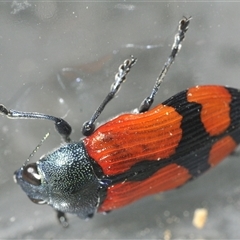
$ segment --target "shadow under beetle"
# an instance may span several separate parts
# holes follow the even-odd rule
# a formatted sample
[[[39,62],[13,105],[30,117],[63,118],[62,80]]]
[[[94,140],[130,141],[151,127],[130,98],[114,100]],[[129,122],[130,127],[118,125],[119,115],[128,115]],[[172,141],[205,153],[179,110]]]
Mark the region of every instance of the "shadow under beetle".
[[[56,129],[66,143],[54,151],[44,156],[35,163],[29,163],[29,158],[20,169],[14,173],[15,182],[19,184],[30,199],[36,204],[47,204],[53,207],[57,212],[58,219],[63,226],[67,227],[68,223],[64,213],[73,213],[83,219],[92,218],[95,212],[107,212],[122,207],[143,197],[151,194],[176,188],[201,174],[211,167],[215,165],[235,149],[240,140],[240,113],[234,109],[240,106],[240,94],[238,90],[219,86],[197,86],[179,93],[154,108],[149,110],[168,70],[180,49],[189,25],[191,18],[184,17],[179,23],[170,55],[155,83],[152,92],[133,113],[123,114],[116,117],[102,125],[95,130],[95,122],[108,103],[116,94],[136,60],[133,56],[125,61],[119,68],[109,93],[94,113],[90,120],[83,124],[82,132],[85,137],[78,142],[72,142],[70,138],[71,127],[64,119],[40,113],[9,110],[4,106],[0,104],[0,113],[12,119],[44,119],[54,121]]]

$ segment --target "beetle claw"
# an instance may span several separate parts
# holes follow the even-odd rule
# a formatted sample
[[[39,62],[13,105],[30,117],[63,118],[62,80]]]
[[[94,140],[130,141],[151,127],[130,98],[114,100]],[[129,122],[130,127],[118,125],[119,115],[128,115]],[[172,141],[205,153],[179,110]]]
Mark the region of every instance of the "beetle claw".
[[[62,226],[62,227],[67,228],[69,225],[68,221],[66,217],[65,213],[62,212],[57,210],[57,218],[59,222]]]

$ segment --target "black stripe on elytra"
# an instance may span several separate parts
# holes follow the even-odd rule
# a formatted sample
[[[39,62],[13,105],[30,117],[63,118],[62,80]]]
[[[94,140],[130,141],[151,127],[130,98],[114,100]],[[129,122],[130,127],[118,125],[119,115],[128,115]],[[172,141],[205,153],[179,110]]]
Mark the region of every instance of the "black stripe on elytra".
[[[182,137],[176,149],[176,153],[172,157],[177,164],[187,169],[192,176],[195,177],[199,176],[202,172],[206,171],[210,166],[208,162],[208,154],[211,148],[212,144],[208,144],[206,143],[212,140],[210,136],[206,131],[204,126],[201,120],[201,115],[202,105],[194,102],[188,102],[187,97],[187,90],[181,92],[167,100],[162,104],[173,107],[183,118],[181,124],[182,133]],[[199,158],[197,162],[197,167],[194,159]]]
[[[128,181],[142,181],[150,177],[156,172],[160,169],[165,167],[171,163],[171,160],[169,159],[162,159],[161,161],[151,160],[144,160],[135,164],[129,169],[122,173],[117,175],[111,175],[107,177],[107,178],[111,180],[111,185],[113,185],[117,183]]]
[[[226,130],[231,134],[229,134],[234,140],[238,145],[240,142],[240,90],[226,87],[226,88],[229,92],[231,94],[232,100],[230,104],[230,115],[231,123],[228,129]]]
[[[206,131],[200,117],[202,107],[201,104],[187,101],[187,90],[179,93],[164,102],[163,104],[174,108],[183,118],[181,123],[182,137],[174,155],[166,159],[161,159],[160,161],[152,160],[144,160],[135,164],[128,170],[123,173],[113,176],[106,176],[106,179],[110,185],[125,181],[141,181],[151,177],[154,173],[172,163],[175,163],[187,169],[194,179],[210,168],[210,166],[208,162],[210,150],[215,143],[222,138],[228,135],[232,136],[238,144],[240,141],[240,109],[239,111],[240,103],[240,93],[236,90],[227,88],[233,97],[233,99],[230,105],[231,109],[231,124],[228,129],[224,133],[214,137],[210,136]]]

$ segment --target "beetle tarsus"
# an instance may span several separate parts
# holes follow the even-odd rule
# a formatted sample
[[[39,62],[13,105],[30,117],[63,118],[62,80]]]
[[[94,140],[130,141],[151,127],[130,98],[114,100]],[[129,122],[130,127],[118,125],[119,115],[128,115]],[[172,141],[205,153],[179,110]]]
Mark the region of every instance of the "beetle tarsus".
[[[62,226],[62,227],[67,228],[69,225],[68,221],[66,217],[65,213],[64,213],[60,211],[56,211],[57,213],[57,218],[59,222]]]
[[[93,218],[94,214],[95,213],[90,213],[92,214],[88,214],[87,219],[89,219]]]
[[[9,112],[5,106],[1,104],[0,107],[0,114],[8,115],[9,113]]]

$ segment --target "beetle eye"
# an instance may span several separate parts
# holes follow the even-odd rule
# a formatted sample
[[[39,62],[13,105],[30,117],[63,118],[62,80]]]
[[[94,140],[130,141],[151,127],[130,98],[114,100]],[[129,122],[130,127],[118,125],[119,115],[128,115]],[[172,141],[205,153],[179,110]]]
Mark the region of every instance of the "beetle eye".
[[[39,186],[40,184],[41,186],[41,176],[38,174],[37,167],[36,163],[31,163],[29,164],[23,168],[22,175],[23,180],[24,180],[29,183],[33,185]]]
[[[29,198],[33,203],[41,205],[48,203],[44,200],[38,199],[34,199],[29,197]]]

